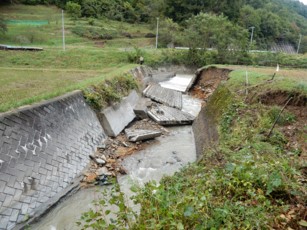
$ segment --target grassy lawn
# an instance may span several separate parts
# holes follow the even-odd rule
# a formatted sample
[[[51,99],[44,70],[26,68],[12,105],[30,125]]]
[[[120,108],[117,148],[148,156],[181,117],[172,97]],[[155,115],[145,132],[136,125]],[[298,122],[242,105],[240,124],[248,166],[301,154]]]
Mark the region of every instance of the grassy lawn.
[[[51,98],[76,89],[81,89],[93,84],[97,84],[105,78],[120,75],[128,71],[136,65],[129,64],[127,56],[129,52],[133,52],[133,47],[148,47],[154,45],[154,39],[144,38],[145,34],[152,32],[148,25],[140,24],[131,24],[103,19],[99,20],[95,19],[80,19],[76,21],[71,20],[68,15],[65,15],[65,27],[66,51],[64,52],[62,48],[61,10],[52,6],[30,6],[14,4],[12,5],[0,5],[0,14],[6,20],[41,20],[48,21],[48,24],[42,25],[29,25],[19,24],[15,22],[7,24],[8,30],[5,35],[0,35],[0,44],[31,46],[43,47],[45,51],[39,52],[15,51],[0,51],[0,112],[4,112],[17,107],[28,104]],[[80,36],[71,31],[80,28],[93,30],[97,29],[113,35],[114,39],[110,40],[94,39],[89,39]],[[126,37],[128,32],[132,38]]]
[[[76,89],[82,89],[90,85],[99,83],[104,79],[108,77],[112,77],[120,75],[130,70],[134,65],[125,64],[127,65],[106,68],[102,71],[88,71],[72,70],[50,69],[22,69],[15,68],[11,69],[5,68],[0,68],[0,113],[16,107],[32,103],[57,96]]]
[[[264,85],[262,85],[262,91],[275,90],[296,91],[301,93],[307,95],[307,70],[303,69],[295,69],[281,68],[277,73],[275,68],[269,67],[254,67],[250,66],[246,67],[242,66],[223,66],[235,70],[230,75],[230,79],[228,85],[232,88],[244,88],[246,80],[246,71],[248,72],[248,76],[249,86],[253,86],[259,84],[264,83]],[[268,80],[270,80],[276,71],[276,74],[274,78],[274,84],[265,83]]]

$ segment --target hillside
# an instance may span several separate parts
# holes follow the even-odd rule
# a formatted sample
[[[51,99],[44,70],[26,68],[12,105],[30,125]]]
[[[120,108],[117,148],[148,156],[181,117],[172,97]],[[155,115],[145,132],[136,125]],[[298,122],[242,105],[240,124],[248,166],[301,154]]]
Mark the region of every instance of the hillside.
[[[65,14],[65,33],[66,51],[63,51],[62,40],[61,10],[55,6],[43,6],[45,5],[34,6],[13,4],[0,7],[0,15],[6,20],[8,20],[6,34],[0,34],[0,44],[7,44],[20,46],[37,46],[41,47],[45,50],[41,52],[13,51],[0,51],[0,113],[22,105],[29,104],[45,99],[51,98],[76,89],[82,89],[92,84],[99,82],[103,79],[123,74],[135,66],[135,65],[128,60],[128,55],[133,53],[133,46],[144,47],[154,43],[152,38],[144,38],[145,35],[151,31],[146,25],[133,25],[116,21],[94,19],[93,25],[89,25],[89,19],[80,19],[74,22]],[[113,40],[96,39],[92,39],[79,35],[73,31],[79,28],[86,29],[93,31],[96,28],[112,32],[114,36]],[[123,32],[128,31],[133,38],[127,38]]]
[[[297,48],[300,33],[303,35],[301,52],[306,52],[307,32],[307,6],[301,3],[297,0],[240,0],[230,1],[226,0],[220,1],[208,1],[168,0],[164,1],[158,0],[151,1],[147,0],[115,0],[117,1],[79,0],[68,1],[66,0],[16,0],[12,2],[19,2],[30,5],[41,4],[54,4],[65,9],[72,17],[76,19],[80,17],[87,18],[105,18],[118,21],[132,23],[137,23],[141,22],[146,23],[155,24],[157,16],[162,23],[168,18],[183,29],[186,27],[186,20],[201,12],[227,16],[229,20],[247,30],[251,33],[251,27],[254,27],[253,35],[254,45],[256,48],[266,49],[271,45],[277,43],[289,43],[293,45]],[[76,28],[77,33],[84,35],[87,31],[80,31],[80,28]],[[113,31],[108,31],[108,37],[114,37]],[[179,38],[174,41],[175,43],[183,45]],[[13,1],[7,1],[8,4]],[[94,33],[99,33],[99,30]]]

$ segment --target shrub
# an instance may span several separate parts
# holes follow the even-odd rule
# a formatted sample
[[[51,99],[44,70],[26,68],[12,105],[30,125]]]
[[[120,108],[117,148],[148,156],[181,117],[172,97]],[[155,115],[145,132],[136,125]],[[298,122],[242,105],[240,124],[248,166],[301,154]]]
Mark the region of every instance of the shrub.
[[[91,39],[105,39],[109,40],[112,39],[118,35],[116,31],[106,30],[108,29],[97,27],[86,27],[78,25],[72,28],[72,32],[82,37],[85,37]]]
[[[120,101],[122,97],[127,96],[130,91],[134,89],[138,89],[138,86],[136,81],[133,77],[133,76],[127,74],[127,75],[115,77],[109,80],[106,80],[98,85],[92,86],[84,90],[84,95],[86,99],[86,100],[94,109],[99,111],[100,110],[105,107],[111,105],[112,103]]]
[[[69,1],[66,3],[66,7],[65,7],[70,16],[74,19],[76,19],[80,17],[81,17],[81,6],[77,3]]]
[[[133,63],[139,63],[139,59],[142,55],[143,58],[145,55],[145,51],[144,51],[141,49],[137,47],[134,47],[133,50],[127,52],[127,58],[128,62]]]

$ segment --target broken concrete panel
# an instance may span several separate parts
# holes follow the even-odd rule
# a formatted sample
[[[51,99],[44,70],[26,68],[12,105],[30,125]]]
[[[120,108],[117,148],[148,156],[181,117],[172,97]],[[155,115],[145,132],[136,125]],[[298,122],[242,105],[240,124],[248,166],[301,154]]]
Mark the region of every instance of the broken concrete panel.
[[[156,122],[161,125],[181,125],[192,124],[192,123],[195,118],[195,117],[186,112],[177,109],[162,105],[158,105],[156,106],[152,106],[150,110],[148,112],[149,117],[153,119]]]
[[[159,84],[164,88],[166,88],[182,92],[187,92],[195,80],[195,75],[191,74],[175,74],[177,75],[167,81],[160,82]]]
[[[191,97],[193,96],[186,95],[182,95],[182,100],[183,98],[182,105],[183,103],[182,110],[182,111],[186,112],[190,114],[195,117],[197,117],[201,109],[202,105],[202,101],[199,99]]]
[[[140,98],[138,102],[134,107],[134,112],[138,118],[139,117],[140,119],[144,119],[148,118],[147,111],[148,113],[148,109],[147,107],[151,105],[152,101],[148,98]]]
[[[136,129],[126,129],[125,131],[126,135],[129,140],[129,141],[134,142],[141,141],[145,140],[152,139],[161,135],[162,133],[159,131],[152,130]]]
[[[195,84],[197,77],[196,73],[195,75],[194,73],[193,76],[190,81],[189,85],[187,87],[185,92],[189,92],[189,91],[194,84]]]
[[[130,93],[130,95],[124,99],[118,104],[108,107],[101,112],[100,111],[99,118],[100,120],[104,129],[108,136],[110,136],[114,137],[118,135],[136,116],[133,110],[133,106],[135,99],[135,93],[137,92],[133,91],[135,92]]]
[[[140,96],[138,94],[134,89],[132,92],[131,90],[131,93],[126,97],[123,99],[125,100],[133,107],[135,107],[139,101],[140,100]]]
[[[155,101],[159,102],[168,106],[180,109],[182,108],[182,93],[177,91],[161,87],[160,85],[156,84],[151,84],[143,91],[143,95],[150,98]]]
[[[162,73],[164,72],[160,72],[158,73],[154,73],[149,75],[151,82],[159,82],[164,81],[175,76],[177,74],[174,72],[170,72]]]

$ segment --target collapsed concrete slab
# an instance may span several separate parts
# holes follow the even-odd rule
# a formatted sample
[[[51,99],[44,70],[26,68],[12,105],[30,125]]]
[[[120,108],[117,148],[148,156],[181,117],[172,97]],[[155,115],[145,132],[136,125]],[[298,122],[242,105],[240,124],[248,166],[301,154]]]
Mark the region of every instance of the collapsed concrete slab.
[[[110,136],[114,137],[118,135],[136,116],[133,110],[134,105],[136,104],[139,99],[139,98],[138,94],[134,91],[131,92],[131,93],[118,104],[108,107],[100,112],[98,115],[100,121],[108,136]]]
[[[192,124],[192,123],[195,118],[195,117],[188,113],[180,110],[163,105],[155,105],[150,108],[148,112],[148,116],[156,122],[161,125],[183,125]]]
[[[136,91],[134,90],[132,91],[131,91],[129,95],[123,100],[125,100],[133,107],[135,107],[138,103],[140,99],[140,97]]]
[[[161,136],[162,133],[159,131],[152,130],[136,129],[126,129],[125,131],[126,135],[129,140],[129,141],[134,142],[146,140]]]
[[[197,117],[201,109],[202,105],[202,100],[198,99],[188,95],[182,95],[183,102],[182,111],[186,112],[190,114],[195,117]]]
[[[193,83],[194,83],[196,76],[192,74],[176,74],[176,76],[167,81],[160,82],[159,84],[164,88],[166,88],[182,92],[187,92]]]
[[[156,84],[151,84],[143,91],[143,95],[150,98],[155,101],[166,105],[172,107],[179,109],[183,108],[182,107],[182,93],[177,91],[161,87],[160,85]]]
[[[148,98],[140,98],[136,105],[135,105],[133,109],[134,109],[134,112],[138,118],[143,119],[149,118],[148,117],[147,112],[148,114],[148,108],[146,108],[152,104],[152,101]]]
[[[151,82],[157,82],[164,81],[175,76],[177,74],[174,72],[160,72],[158,73],[153,73],[149,75]]]

